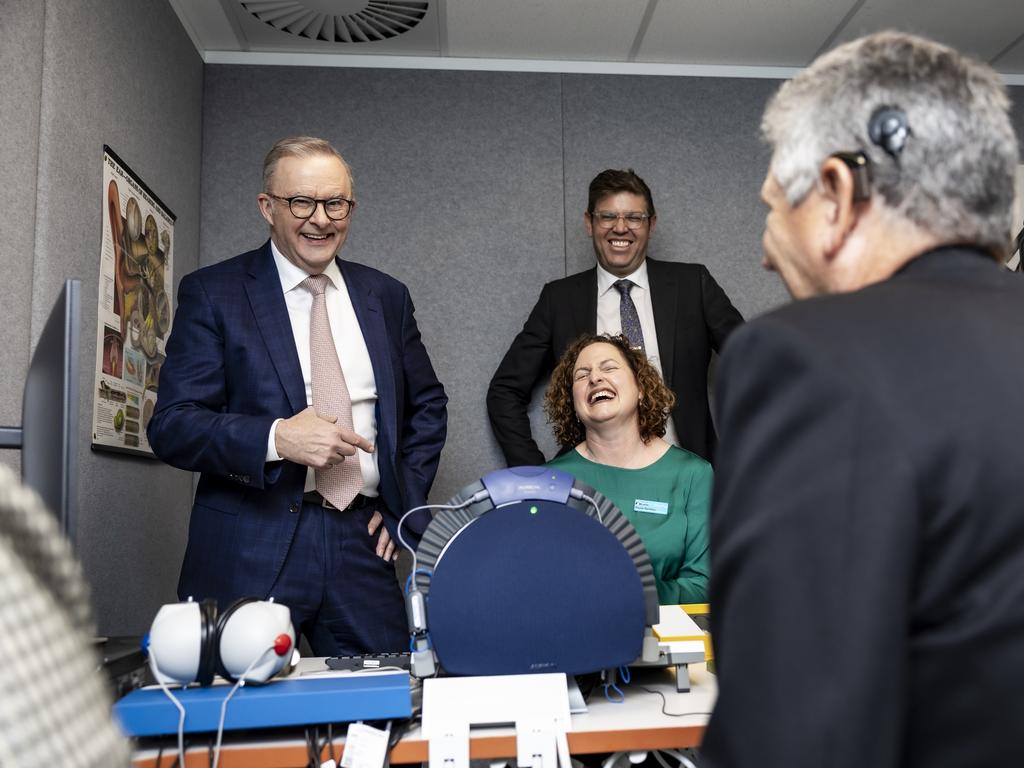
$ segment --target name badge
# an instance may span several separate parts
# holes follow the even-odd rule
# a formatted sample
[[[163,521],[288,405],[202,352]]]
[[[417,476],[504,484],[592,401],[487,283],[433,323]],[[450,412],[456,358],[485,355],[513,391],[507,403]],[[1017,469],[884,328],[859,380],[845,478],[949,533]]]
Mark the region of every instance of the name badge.
[[[669,512],[669,503],[650,500],[636,499],[634,505],[634,511],[662,515],[667,515]]]

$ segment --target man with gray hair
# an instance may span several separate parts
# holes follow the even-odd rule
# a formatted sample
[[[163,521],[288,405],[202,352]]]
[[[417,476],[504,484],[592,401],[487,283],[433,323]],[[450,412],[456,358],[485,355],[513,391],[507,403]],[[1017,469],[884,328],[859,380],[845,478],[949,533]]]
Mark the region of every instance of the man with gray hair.
[[[1016,404],[1024,377],[1024,283],[1000,264],[1009,249],[1014,172],[1018,153],[1004,88],[991,69],[929,40],[886,31],[840,46],[784,85],[768,104],[761,128],[774,153],[761,194],[768,208],[763,241],[765,267],[780,274],[796,301],[741,328],[729,339],[719,372],[717,399],[720,442],[712,520],[712,629],[719,672],[719,699],[705,736],[706,766],[1024,766],[1024,514],[1017,461],[1024,441],[1024,412]]]

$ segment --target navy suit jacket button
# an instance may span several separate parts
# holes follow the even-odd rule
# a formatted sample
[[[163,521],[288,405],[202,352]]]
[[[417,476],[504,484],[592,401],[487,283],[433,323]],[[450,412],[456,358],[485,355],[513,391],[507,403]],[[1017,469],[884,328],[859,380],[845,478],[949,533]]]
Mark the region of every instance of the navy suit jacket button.
[[[295,514],[293,513],[298,513],[300,508],[300,504],[296,503],[293,502],[289,507],[289,512]]]

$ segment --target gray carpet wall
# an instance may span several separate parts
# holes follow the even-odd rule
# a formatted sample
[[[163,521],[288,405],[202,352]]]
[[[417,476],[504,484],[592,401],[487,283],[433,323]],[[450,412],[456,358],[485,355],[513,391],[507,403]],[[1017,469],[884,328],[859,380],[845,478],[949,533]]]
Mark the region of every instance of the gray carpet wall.
[[[544,282],[591,267],[594,255],[583,224],[589,179],[606,167],[632,167],[651,184],[659,217],[649,252],[656,258],[704,262],[745,316],[753,317],[788,299],[779,280],[760,266],[764,209],[758,198],[769,155],[758,136],[760,114],[779,82],[773,80],[207,65],[205,79],[200,262],[211,264],[262,244],[268,231],[256,208],[262,158],[276,138],[299,133],[326,137],[340,149],[354,169],[358,204],[343,257],[379,268],[403,280],[411,290],[424,340],[451,400],[449,435],[431,500],[441,502],[465,484],[502,465],[487,419],[484,401],[488,380],[533,305]],[[531,414],[535,435],[550,456],[555,447],[539,405],[539,390]],[[1020,132],[1020,108],[1014,116]]]
[[[657,258],[705,262],[745,316],[755,316],[787,299],[779,281],[759,267],[763,215],[758,193],[768,156],[756,133],[762,107],[778,82],[765,80],[204,65],[166,0],[114,0],[71,3],[61,0],[4,0],[0,40],[0,152],[0,293],[5,311],[0,356],[9,375],[0,378],[0,423],[20,423],[22,372],[63,280],[81,278],[83,319],[78,550],[93,588],[101,634],[141,633],[161,603],[174,598],[193,490],[192,475],[148,460],[89,450],[102,199],[101,145],[109,144],[176,213],[175,277],[262,244],[268,233],[256,207],[262,158],[274,139],[293,133],[312,133],[333,140],[354,166],[359,204],[343,257],[378,267],[409,284],[423,337],[451,399],[449,438],[432,498],[441,502],[463,485],[502,464],[485,416],[484,395],[490,377],[545,282],[591,266],[594,257],[583,226],[587,182],[602,168],[632,166],[651,183],[659,216],[650,251]],[[535,398],[534,431],[550,454],[554,447]],[[1016,129],[1024,135],[1024,88],[1014,88]],[[17,453],[1,452],[0,460],[17,466]]]
[[[375,266],[403,280],[411,290],[424,340],[451,399],[449,436],[432,498],[441,502],[466,483],[502,465],[487,422],[484,401],[488,380],[546,282],[593,265],[593,251],[583,224],[589,179],[604,168],[632,166],[651,184],[659,217],[650,252],[663,259],[705,262],[745,315],[756,314],[784,300],[784,290],[759,267],[762,209],[757,197],[768,156],[757,135],[759,115],[776,81],[508,73],[220,66],[207,66],[204,108],[201,262],[210,264],[261,244],[268,234],[255,204],[262,157],[276,138],[295,133],[320,135],[334,142],[354,168],[358,206],[343,257]],[[536,401],[532,414],[535,434],[550,453],[555,447]]]
[[[40,44],[43,32],[44,5],[36,0],[6,0],[3,6],[4,22],[0,26],[0,133],[5,138],[0,144],[0,265],[4,274],[0,284],[0,301],[3,307],[3,331],[0,335],[0,357],[6,374],[0,382],[0,424],[20,426],[22,394],[20,373],[26,370],[31,346],[32,297],[36,199],[36,175],[39,141],[40,89],[43,56]],[[0,460],[14,467],[20,466],[19,453],[0,450]]]
[[[166,0],[112,0],[83,3],[54,0],[6,0],[0,30],[0,127],[4,136],[4,160],[0,165],[0,260],[4,324],[0,347],[7,375],[0,382],[0,420],[20,424],[23,375],[28,358],[62,284],[68,278],[80,278],[82,327],[77,550],[92,588],[101,634],[142,633],[160,604],[173,599],[184,545],[191,489],[191,475],[166,468],[157,461],[90,451],[102,205],[102,147],[107,143],[138,173],[179,217],[175,235],[175,277],[198,265],[201,136],[203,63]],[[4,451],[0,460],[17,464],[18,454]]]

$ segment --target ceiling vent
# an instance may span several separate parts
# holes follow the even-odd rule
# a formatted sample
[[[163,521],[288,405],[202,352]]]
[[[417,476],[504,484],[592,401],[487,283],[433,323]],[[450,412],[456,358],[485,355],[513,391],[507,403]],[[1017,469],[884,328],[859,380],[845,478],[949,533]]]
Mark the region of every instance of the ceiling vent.
[[[342,43],[360,43],[387,40],[400,36],[417,26],[427,13],[429,3],[425,1],[405,0],[308,0],[254,0],[240,2],[246,11],[261,22],[285,33],[312,40]]]

